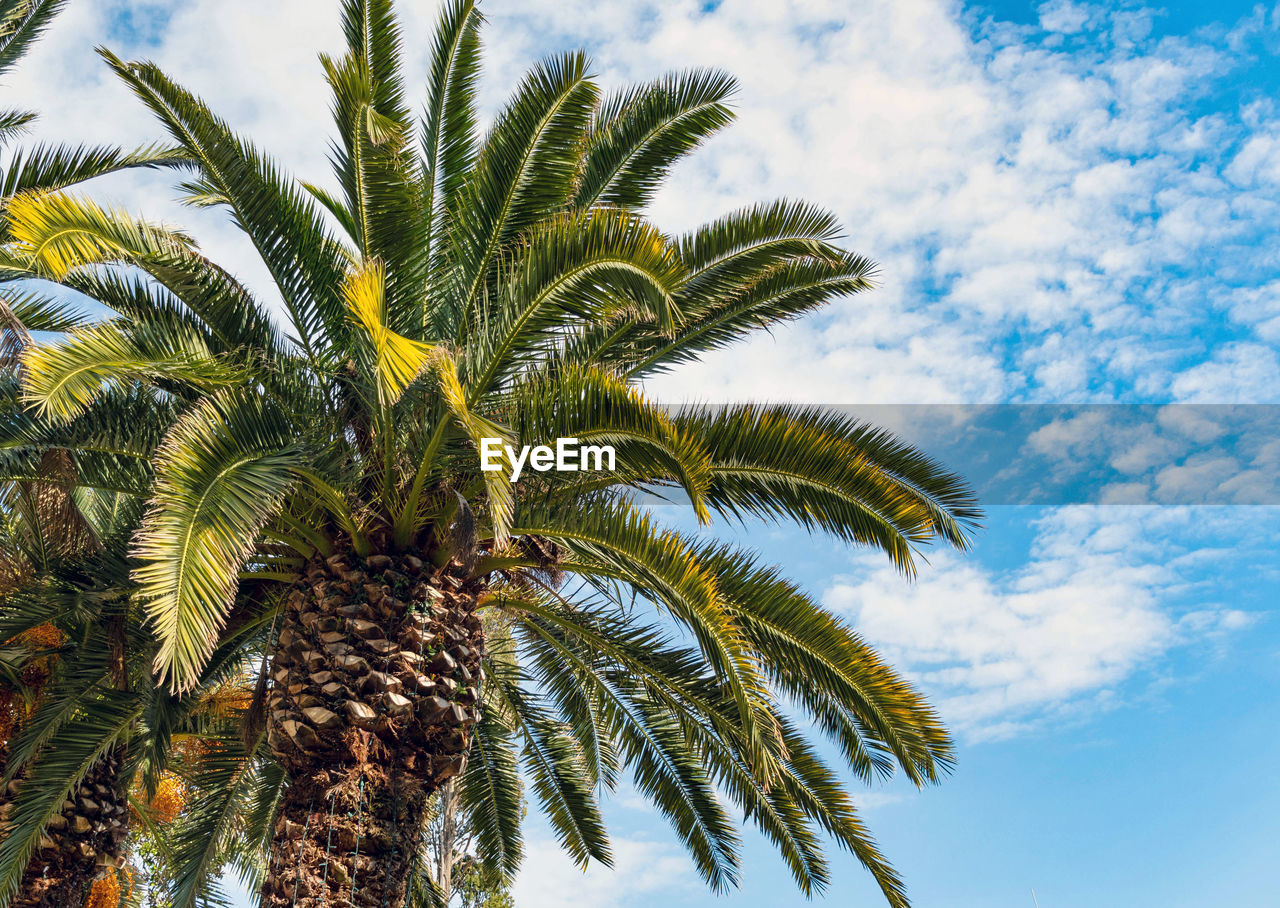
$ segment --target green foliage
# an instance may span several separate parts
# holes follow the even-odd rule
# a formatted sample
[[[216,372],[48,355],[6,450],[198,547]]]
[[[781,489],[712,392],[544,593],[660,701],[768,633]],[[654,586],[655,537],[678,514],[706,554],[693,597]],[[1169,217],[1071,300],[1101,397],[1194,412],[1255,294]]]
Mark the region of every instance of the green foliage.
[[[508,885],[499,874],[483,863],[472,859],[463,859],[454,871],[456,878],[454,889],[460,903],[460,908],[515,908],[515,901]]]
[[[0,74],[11,69],[31,47],[65,5],[66,0],[0,0]]]
[[[675,411],[645,397],[641,380],[871,287],[875,266],[841,247],[836,217],[812,204],[786,199],[729,213],[683,236],[668,235],[643,212],[674,164],[731,121],[732,78],[694,69],[602,98],[583,54],[564,54],[535,65],[482,136],[475,114],[482,18],[469,0],[447,2],[433,40],[423,121],[413,122],[400,69],[401,37],[388,0],[346,0],[341,8],[346,52],[324,60],[337,132],[332,154],[336,191],[297,181],[153,64],[103,57],[166,127],[177,148],[153,155],[195,170],[183,187],[194,205],[225,207],[264,259],[280,299],[260,299],[198,253],[191,238],[44,186],[10,203],[0,267],[55,278],[102,301],[115,315],[95,325],[66,314],[63,339],[33,346],[22,324],[59,317],[38,301],[13,300],[6,317],[29,411],[21,412],[13,378],[0,466],[18,483],[51,445],[68,451],[85,490],[146,503],[129,570],[131,614],[145,615],[156,639],[147,652],[174,703],[185,703],[235,660],[260,656],[274,595],[313,553],[407,551],[474,569],[490,639],[482,721],[458,792],[479,860],[465,897],[498,908],[521,858],[523,803],[536,801],[576,862],[611,860],[600,800],[626,772],[671,824],[711,887],[735,886],[740,876],[740,815],[772,841],[807,895],[829,884],[828,841],[847,849],[873,874],[891,906],[907,905],[904,888],[811,739],[833,740],[847,774],[871,781],[899,771],[919,786],[939,781],[954,759],[950,737],[926,702],[849,628],[757,557],[667,529],[637,502],[652,492],[688,503],[698,517],[786,522],[883,552],[907,574],[925,545],[965,546],[980,514],[963,479],[879,429],[806,407],[750,405]],[[173,846],[178,904],[188,905],[228,853],[249,876],[258,872],[280,781],[250,745],[200,784],[210,793]],[[567,435],[618,449],[616,473],[528,473],[518,481],[479,468],[482,438],[532,445]],[[164,734],[145,751],[162,764]],[[29,807],[23,829],[37,828],[39,807]],[[45,165],[45,181],[76,168]],[[284,311],[283,332],[265,313]]]

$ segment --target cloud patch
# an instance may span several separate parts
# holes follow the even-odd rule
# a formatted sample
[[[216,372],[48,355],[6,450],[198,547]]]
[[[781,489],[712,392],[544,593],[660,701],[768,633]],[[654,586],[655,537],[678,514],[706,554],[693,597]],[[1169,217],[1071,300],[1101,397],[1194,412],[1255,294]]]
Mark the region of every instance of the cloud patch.
[[[1273,105],[1227,92],[1277,39],[1274,17],[1259,15],[1187,36],[1158,34],[1151,11],[1055,1],[1041,5],[1038,25],[1017,25],[979,16],[952,0],[748,0],[709,7],[698,0],[532,0],[487,7],[485,107],[493,113],[525,67],[546,53],[585,45],[607,87],[693,65],[722,66],[742,79],[738,123],[682,168],[653,208],[658,221],[674,231],[760,198],[803,195],[833,206],[847,227],[850,245],[882,262],[882,288],[654,384],[667,397],[724,400],[764,396],[834,403],[1204,399],[1231,391],[1233,400],[1270,400],[1274,395],[1275,294],[1251,292],[1276,280],[1280,194],[1280,115]],[[149,117],[91,53],[104,40],[125,56],[153,57],[300,176],[327,184],[328,101],[315,52],[338,46],[337,8],[304,1],[198,0],[188,3],[107,1],[73,6],[6,87],[9,98],[44,110],[40,136],[133,143],[159,134]],[[178,210],[162,176],[107,184],[130,207],[195,225],[209,252],[267,293],[269,280],[223,217]],[[420,94],[435,4],[402,2],[409,87]],[[744,377],[743,356],[756,366]]]
[[[675,893],[695,891],[701,886],[686,856],[672,845],[633,838],[616,837],[612,841],[614,864],[612,869],[595,863],[584,873],[552,838],[532,838],[527,843],[524,863],[513,892],[515,902],[523,908],[629,908],[656,904]]]
[[[1194,583],[1207,564],[1221,570],[1233,557],[1212,544],[1231,537],[1229,510],[1209,508],[1167,508],[1071,507],[1052,510],[1035,524],[1029,562],[1011,570],[989,569],[948,553],[937,555],[918,581],[908,586],[890,569],[870,558],[860,560],[858,574],[840,578],[824,593],[825,604],[848,617],[854,626],[932,694],[944,717],[973,740],[1006,738],[1035,728],[1046,719],[1077,715],[1124,700],[1136,676],[1170,656],[1175,648],[1217,640],[1251,626],[1257,615],[1215,600]]]

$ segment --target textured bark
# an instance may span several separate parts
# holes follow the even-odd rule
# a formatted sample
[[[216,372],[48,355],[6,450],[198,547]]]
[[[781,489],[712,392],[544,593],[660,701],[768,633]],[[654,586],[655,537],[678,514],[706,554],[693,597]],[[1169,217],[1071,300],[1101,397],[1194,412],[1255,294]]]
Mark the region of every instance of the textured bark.
[[[451,780],[444,785],[440,795],[441,824],[436,882],[444,905],[448,905],[452,899],[453,887],[452,883],[457,832],[457,812],[459,808],[460,793],[456,780]]]
[[[24,876],[20,893],[11,904],[13,908],[77,908],[84,905],[94,881],[105,873],[123,865],[121,850],[128,828],[127,796],[120,783],[121,754],[114,751],[96,764],[51,822]]]
[[[267,703],[269,742],[291,779],[274,832],[271,869],[262,893],[265,908],[311,908],[315,906],[398,906],[404,903],[406,882],[428,798],[461,769],[476,718],[484,641],[480,621],[474,613],[479,587],[459,576],[457,568],[434,571],[413,556],[372,555],[366,560],[342,554],[312,563],[287,599]]]

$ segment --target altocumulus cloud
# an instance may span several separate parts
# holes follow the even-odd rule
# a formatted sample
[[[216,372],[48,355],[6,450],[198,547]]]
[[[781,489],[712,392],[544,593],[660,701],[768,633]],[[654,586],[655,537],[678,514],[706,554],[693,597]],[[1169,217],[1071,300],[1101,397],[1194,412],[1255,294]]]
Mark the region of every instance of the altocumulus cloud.
[[[840,578],[825,592],[824,603],[842,614],[934,696],[944,717],[974,740],[1006,737],[1035,728],[1049,718],[1060,722],[1137,696],[1138,677],[1181,647],[1214,643],[1250,626],[1258,616],[1208,597],[1206,580],[1250,562],[1247,549],[1215,548],[1242,533],[1231,508],[1135,508],[1078,506],[1052,509],[1035,524],[1029,562],[1012,570],[987,569],[944,552],[933,559],[929,570],[910,586],[877,559],[859,558],[857,574]],[[1275,515],[1262,508],[1261,525],[1275,532]]]
[[[656,387],[676,398],[785,397],[834,402],[1050,400],[1272,400],[1280,371],[1275,348],[1280,299],[1273,286],[1280,186],[1280,115],[1268,101],[1217,101],[1214,93],[1249,69],[1276,35],[1275,17],[1264,14],[1191,36],[1153,36],[1153,13],[1048,2],[1034,27],[984,19],[949,0],[744,0],[712,6],[697,0],[532,0],[489,4],[487,107],[494,111],[522,68],[539,55],[580,44],[594,52],[601,79],[609,85],[695,64],[724,67],[741,78],[740,122],[679,172],[653,213],[672,230],[767,195],[804,195],[834,206],[847,226],[852,245],[882,262],[882,289],[750,345],[751,374],[737,368],[743,350],[731,351]],[[188,3],[107,1],[72,5],[62,24],[9,84],[7,94],[46,111],[42,135],[128,141],[156,133],[138,104],[110,80],[90,49],[104,41],[123,54],[152,56],[302,176],[326,183],[327,99],[314,51],[338,45],[336,16],[309,0],[196,0]],[[266,276],[220,215],[180,214],[197,224],[206,249],[263,288]],[[114,181],[112,191],[133,208],[179,217],[163,178],[128,176]],[[434,2],[403,3],[412,80],[420,85]]]

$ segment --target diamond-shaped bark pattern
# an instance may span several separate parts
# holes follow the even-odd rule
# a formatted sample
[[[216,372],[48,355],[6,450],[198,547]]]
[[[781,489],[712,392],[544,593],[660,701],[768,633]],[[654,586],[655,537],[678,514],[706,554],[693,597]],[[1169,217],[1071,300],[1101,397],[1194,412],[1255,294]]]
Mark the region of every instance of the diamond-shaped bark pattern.
[[[291,779],[276,825],[277,862],[263,890],[267,908],[403,905],[405,883],[427,798],[461,769],[477,716],[484,637],[475,609],[480,586],[467,581],[455,565],[438,571],[415,557],[341,554],[311,563],[287,598],[267,702],[269,742]]]
[[[112,751],[98,761],[50,822],[29,865],[19,894],[12,903],[12,908],[66,908],[83,905],[95,878],[123,864],[121,848],[128,831],[127,799],[119,784],[121,765],[120,753]],[[16,794],[22,783],[15,779],[9,793]],[[7,814],[9,804],[0,804],[0,814]]]

